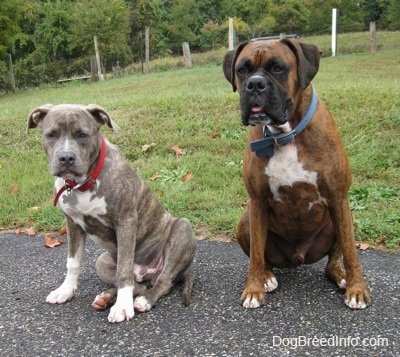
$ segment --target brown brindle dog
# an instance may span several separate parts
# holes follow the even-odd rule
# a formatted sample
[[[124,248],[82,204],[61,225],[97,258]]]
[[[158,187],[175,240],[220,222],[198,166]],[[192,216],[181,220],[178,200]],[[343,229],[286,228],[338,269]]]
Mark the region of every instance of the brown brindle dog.
[[[237,49],[226,53],[223,64],[225,77],[239,93],[242,123],[251,126],[243,163],[243,180],[249,195],[248,208],[239,222],[236,234],[241,247],[250,258],[247,284],[240,298],[245,308],[256,308],[264,304],[264,293],[274,291],[278,285],[272,267],[284,268],[314,263],[328,254],[329,258],[325,272],[341,288],[345,288],[345,304],[354,309],[364,309],[371,303],[367,284],[363,277],[356,250],[352,219],[347,196],[351,181],[351,173],[348,159],[333,118],[310,83],[318,71],[321,52],[316,46],[303,44],[294,40],[279,40],[255,40],[240,44]],[[342,255],[346,273],[341,267]]]

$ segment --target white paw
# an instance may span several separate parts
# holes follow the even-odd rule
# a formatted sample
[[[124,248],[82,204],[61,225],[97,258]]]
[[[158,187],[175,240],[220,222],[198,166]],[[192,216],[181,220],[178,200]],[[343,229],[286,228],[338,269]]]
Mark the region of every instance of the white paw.
[[[340,283],[338,285],[340,289],[345,289],[346,285],[346,280],[344,279],[342,279]]]
[[[252,298],[246,298],[243,303],[242,306],[247,309],[250,308],[257,308],[261,306],[260,302],[255,298],[254,297]]]
[[[144,296],[139,296],[135,299],[134,303],[134,307],[137,311],[141,312],[145,312],[150,310],[152,306]]]
[[[133,302],[132,302],[131,306],[120,306],[116,304],[115,305],[111,307],[110,312],[108,316],[108,321],[112,323],[116,323],[121,322],[125,320],[129,320],[133,318],[134,316]]]
[[[134,317],[133,296],[133,287],[126,287],[118,290],[116,303],[111,307],[110,312],[108,316],[108,321],[112,323],[122,322],[122,321],[131,319]]]
[[[270,277],[264,285],[264,289],[266,293],[271,292],[277,289],[278,285],[278,283],[275,277]]]
[[[367,305],[364,301],[357,301],[356,297],[352,297],[351,299],[345,299],[345,303],[349,308],[356,309],[364,309],[368,306]]]
[[[60,287],[53,291],[47,296],[46,301],[47,303],[56,304],[61,304],[73,298],[74,295],[76,290],[76,287],[71,286],[67,284],[62,284]]]

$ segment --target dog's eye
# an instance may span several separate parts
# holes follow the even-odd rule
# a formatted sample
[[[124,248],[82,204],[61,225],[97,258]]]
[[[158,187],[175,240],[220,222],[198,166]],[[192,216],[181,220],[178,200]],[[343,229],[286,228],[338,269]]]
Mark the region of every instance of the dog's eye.
[[[239,74],[243,75],[247,74],[247,69],[245,67],[240,67],[237,71]]]
[[[48,139],[54,138],[55,137],[55,133],[54,132],[50,132],[46,134],[45,133],[45,137]]]
[[[81,132],[82,133],[79,133],[78,137],[81,138],[87,138],[89,135],[85,133]]]
[[[277,73],[281,73],[283,70],[283,68],[281,66],[277,65],[276,64],[273,68],[273,72]]]

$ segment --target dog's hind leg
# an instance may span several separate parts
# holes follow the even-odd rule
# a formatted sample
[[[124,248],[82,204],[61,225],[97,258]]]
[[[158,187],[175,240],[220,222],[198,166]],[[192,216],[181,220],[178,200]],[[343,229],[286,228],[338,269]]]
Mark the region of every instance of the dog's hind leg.
[[[96,296],[92,304],[92,307],[96,310],[103,310],[115,304],[116,299],[117,295],[117,289],[115,288],[111,288],[107,290]]]
[[[115,261],[112,257],[108,252],[105,252],[99,256],[96,262],[96,270],[97,274],[101,280],[108,284],[116,286],[117,281],[116,278],[116,270],[117,266]],[[115,304],[117,295],[117,288],[115,287],[106,290],[96,296],[92,304],[92,307],[97,310],[103,310]],[[143,293],[147,288],[146,286],[135,282],[134,293],[136,295]]]
[[[326,275],[334,281],[341,289],[345,289],[346,285],[346,275],[341,265],[342,255],[342,249],[340,243],[335,237],[333,245],[330,251],[328,261],[325,270]]]
[[[165,260],[163,268],[152,287],[137,297],[134,302],[134,308],[138,311],[142,312],[149,311],[157,302],[160,298],[168,293],[174,284],[179,281],[184,281],[183,296],[183,304],[188,305],[190,301],[191,291],[193,283],[193,271],[191,265],[195,254],[196,246],[196,242],[190,222],[185,218],[181,218],[174,221],[167,241],[167,245],[165,249]]]

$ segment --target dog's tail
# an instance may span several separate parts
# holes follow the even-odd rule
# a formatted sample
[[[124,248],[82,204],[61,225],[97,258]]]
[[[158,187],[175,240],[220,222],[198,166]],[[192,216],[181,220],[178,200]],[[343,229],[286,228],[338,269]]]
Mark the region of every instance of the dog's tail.
[[[188,269],[185,272],[183,278],[182,302],[185,306],[189,306],[191,298],[192,289],[194,281],[194,273],[192,265],[190,265]]]

